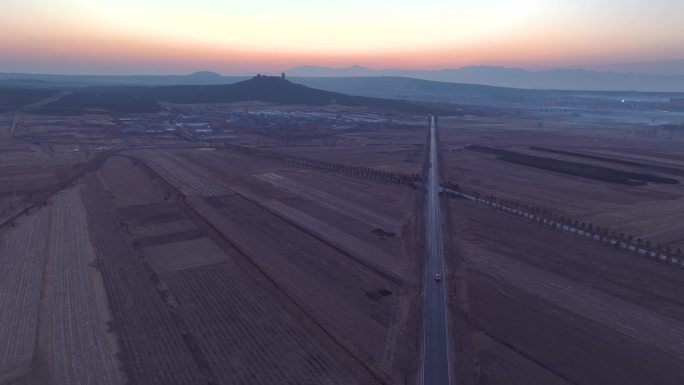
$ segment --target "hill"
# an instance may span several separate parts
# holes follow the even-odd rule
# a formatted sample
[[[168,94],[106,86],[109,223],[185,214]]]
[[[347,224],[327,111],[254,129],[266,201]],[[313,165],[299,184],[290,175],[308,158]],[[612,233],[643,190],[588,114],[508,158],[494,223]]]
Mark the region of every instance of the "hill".
[[[351,96],[346,94],[312,88],[278,77],[260,75],[251,79],[232,84],[222,85],[188,85],[153,87],[122,87],[118,86],[82,88],[76,90],[71,94],[53,103],[46,105],[42,110],[47,113],[81,113],[94,110],[107,110],[116,112],[133,113],[154,112],[159,110],[158,101],[181,104],[224,103],[247,101],[260,101],[278,104],[325,105],[333,103],[349,106],[361,106],[397,110],[416,113],[454,113],[455,111],[418,103],[361,96]]]

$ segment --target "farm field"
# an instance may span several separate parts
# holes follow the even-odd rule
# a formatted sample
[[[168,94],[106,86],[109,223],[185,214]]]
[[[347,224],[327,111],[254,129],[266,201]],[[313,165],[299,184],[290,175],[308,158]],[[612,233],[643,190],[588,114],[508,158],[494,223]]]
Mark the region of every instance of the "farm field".
[[[402,125],[373,131],[346,133],[342,131],[335,136],[335,142],[327,145],[322,145],[315,143],[286,146],[273,146],[268,148],[275,151],[338,163],[367,166],[388,171],[402,172],[408,174],[419,173],[423,163],[424,146],[425,140],[424,119],[417,118],[406,122]]]
[[[34,368],[34,375],[40,371],[41,360],[44,360],[51,384],[97,384],[118,385],[126,382],[116,357],[118,352],[116,337],[108,330],[111,317],[108,301],[100,273],[95,267],[96,254],[90,239],[85,209],[77,188],[72,188],[56,195],[52,209],[48,247],[48,260],[45,268],[44,295],[42,299],[38,348],[38,368]]]
[[[0,370],[2,382],[72,384],[125,384],[125,379],[118,365],[116,337],[108,329],[110,319],[109,307],[99,271],[94,267],[95,255],[90,239],[84,207],[77,187],[60,192],[44,207],[17,222],[16,226],[3,231],[0,242],[3,257],[2,272],[3,314],[12,316],[2,324],[3,341],[9,341],[1,355],[3,362]],[[16,308],[17,300],[22,301],[21,308]]]
[[[155,282],[136,252],[117,218],[115,208],[109,200],[109,195],[103,187],[98,176],[92,173],[85,177],[82,192],[87,210],[90,226],[91,238],[96,251],[113,318],[113,328],[119,336],[120,356],[122,366],[130,383],[139,384],[206,384],[206,379],[186,343],[180,326],[175,320],[169,308],[159,293]]]
[[[3,262],[0,266],[0,305],[3,310],[0,331],[0,340],[4,341],[0,356],[0,381],[4,383],[28,375],[33,361],[36,331],[38,324],[39,307],[47,248],[45,239],[49,231],[50,210],[44,209],[27,215],[16,227],[5,229],[0,234],[0,249]]]
[[[213,378],[223,384],[286,384],[290,383],[311,384],[358,384],[357,380],[313,339],[296,319],[288,314],[276,301],[251,281],[232,261],[215,265],[170,273],[161,279],[168,284],[178,304],[179,314],[185,320],[187,327],[205,356]]]
[[[236,193],[263,206],[271,205],[281,207],[280,202],[313,218],[336,225],[344,224],[343,234],[353,233],[360,240],[369,242],[375,247],[395,253],[401,251],[402,238],[398,236],[412,214],[413,192],[408,187],[354,178],[300,168],[296,168],[272,161],[249,158],[223,151],[173,150],[173,152],[166,151],[161,156],[159,152],[139,151],[130,152],[141,159],[156,158],[148,164],[161,175],[168,175],[169,179],[178,185],[181,191],[188,186],[194,186],[185,190],[190,196],[217,197]],[[182,179],[198,181],[192,184]]]
[[[217,230],[226,240],[260,269],[294,302],[340,344],[379,376],[390,379],[407,374],[398,362],[404,362],[409,355],[398,358],[399,333],[415,332],[409,323],[410,309],[417,294],[417,277],[411,268],[417,263],[409,252],[415,247],[414,193],[407,187],[352,178],[316,171],[295,168],[272,161],[250,158],[223,151],[200,151],[195,149],[167,151],[130,151],[131,155],[145,163],[181,192],[187,194],[186,203]]]
[[[508,199],[553,211],[557,214],[629,235],[675,250],[684,247],[684,224],[680,219],[684,213],[684,176],[658,171],[652,167],[663,167],[684,170],[680,135],[671,140],[664,134],[654,138],[636,137],[639,128],[627,125],[605,124],[601,125],[539,120],[512,121],[491,119],[448,118],[440,121],[442,153],[444,157],[445,179],[455,182],[463,189]],[[534,155],[633,172],[642,172],[677,180],[680,184],[661,184],[649,182],[642,186],[631,186],[590,179],[498,160],[495,155],[466,150],[466,145],[480,145]],[[610,158],[620,161],[642,163],[650,168],[535,150],[530,148],[535,146]]]
[[[381,361],[389,338],[387,334],[395,303],[393,294],[399,291],[397,284],[332,248],[308,234],[302,232],[270,213],[258,211],[259,207],[251,205],[239,197],[226,197],[210,201],[204,208],[199,201],[199,212],[207,216],[210,222],[215,223],[227,236],[233,234],[231,238],[238,248],[242,250],[284,288],[310,314],[339,339],[343,337],[349,342],[349,348],[354,350],[362,360],[379,366],[382,371],[388,372],[391,367]],[[277,233],[278,238],[268,241]],[[230,218],[243,218],[239,222]],[[287,243],[281,241],[287,239]]]
[[[12,125],[14,120],[14,116],[7,114],[4,115],[0,114],[0,140],[6,140],[10,139]]]
[[[15,136],[24,139],[57,144],[96,145],[100,144],[109,145],[118,145],[140,143],[152,143],[174,139],[174,136],[158,132],[154,137],[142,138],[122,134],[122,125],[131,124],[146,130],[148,126],[152,128],[165,128],[165,122],[173,116],[167,112],[161,112],[157,114],[147,114],[136,116],[112,116],[106,113],[74,114],[47,114],[44,110],[42,114],[22,114],[15,130]]]
[[[358,384],[407,382],[417,371],[419,293],[415,257],[422,233],[413,190],[404,186],[307,169],[210,148],[192,147],[185,149],[139,149],[110,157],[97,171],[87,173],[71,188],[48,199],[48,205],[4,228],[20,240],[43,239],[25,251],[40,259],[21,258],[22,265],[3,265],[5,275],[25,276],[19,297],[30,303],[13,304],[14,298],[2,298],[9,306],[20,307],[10,328],[1,330],[16,341],[3,356],[2,381],[19,378],[56,383],[201,384],[205,383],[266,384]],[[88,145],[66,143],[104,140],[99,134],[83,137],[78,126],[54,131],[50,118],[32,117],[36,125],[23,133],[44,136],[51,143],[7,145],[3,154],[3,175],[12,182],[11,202],[21,209],[31,195],[60,182],[73,165],[89,160]],[[35,220],[39,226],[23,228],[24,220]],[[371,150],[366,164],[373,165]]]
[[[255,272],[240,250],[228,242],[179,198],[176,192],[169,194],[169,186],[143,168],[141,162],[117,156],[101,168],[98,180],[104,180],[109,185],[115,185],[131,178],[138,181],[141,193],[124,189],[102,191],[100,195],[106,197],[112,203],[126,235],[146,266],[151,270],[150,282],[156,282],[156,290],[165,303],[177,329],[182,331],[186,348],[192,352],[193,360],[205,378],[223,383],[238,383],[271,384],[276,383],[346,384],[375,382],[365,369],[355,369],[359,364],[340,364],[339,348],[329,348],[329,337],[320,337],[313,331],[320,327],[301,317],[308,317],[307,313],[292,310],[269,285],[259,282],[265,279],[259,272]],[[323,284],[312,282],[312,277],[300,276],[301,284],[314,291],[319,291]],[[269,229],[254,230],[255,236],[267,237],[260,232]],[[359,290],[359,295],[369,301],[364,291]],[[251,231],[242,222],[242,232]],[[189,197],[188,204],[196,198]]]
[[[454,278],[451,288],[451,313],[457,352],[466,359],[456,363],[456,370],[471,383],[494,383],[607,384],[679,383],[684,375],[684,305],[681,299],[681,271],[599,244],[539,226],[507,214],[460,200],[450,200],[446,238],[449,275]]]
[[[327,220],[337,224],[345,224],[343,233],[353,233],[362,240],[372,242],[373,246],[393,252],[400,252],[403,241],[399,235],[411,214],[408,206],[412,205],[413,193],[408,187],[354,178],[306,169],[293,167],[272,161],[250,158],[223,151],[178,150],[161,152],[144,150],[129,152],[134,156],[146,161],[158,173],[174,183],[181,192],[188,196],[216,197],[237,193],[251,200],[267,205],[274,201],[282,202],[319,220]]]
[[[70,151],[61,153],[54,152],[54,148],[49,146],[14,142],[0,142],[0,220],[26,205],[33,202],[35,197],[46,189],[58,183],[65,178],[76,165],[87,161],[86,153]]]
[[[307,107],[248,102],[199,105],[160,104],[160,112],[148,114],[110,113],[92,109],[86,114],[62,116],[22,113],[17,138],[0,142],[0,310],[0,351],[0,385],[56,384],[157,385],[420,384],[426,246],[425,193],[422,183],[364,170],[360,166],[411,175],[427,171],[425,116],[340,106]],[[457,384],[679,384],[684,376],[684,310],[680,269],[533,223],[488,207],[443,194],[446,269],[441,284],[446,284],[454,375]],[[619,123],[540,111],[482,107],[458,111],[478,116],[438,117],[442,180],[457,183],[462,190],[513,200],[670,248],[684,248],[684,137],[643,124]],[[676,179],[679,183],[654,183],[655,177],[620,184],[548,170],[534,164],[497,159],[500,150],[613,170]],[[0,120],[0,133],[9,124],[7,116]],[[273,152],[301,158],[278,158]]]

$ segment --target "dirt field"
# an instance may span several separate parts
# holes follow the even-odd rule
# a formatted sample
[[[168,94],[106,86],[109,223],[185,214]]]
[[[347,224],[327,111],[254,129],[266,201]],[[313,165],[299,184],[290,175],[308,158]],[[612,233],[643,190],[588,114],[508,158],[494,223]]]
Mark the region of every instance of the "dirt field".
[[[109,205],[109,213],[96,214],[103,230],[93,229],[96,238],[119,234],[134,248],[117,247],[117,258],[107,257],[103,264],[112,266],[112,279],[107,283],[111,297],[129,296],[136,292],[148,293],[125,308],[114,299],[115,323],[124,347],[124,368],[134,381],[182,383],[181,374],[153,368],[160,352],[129,339],[149,326],[131,324],[134,307],[153,306],[168,330],[157,338],[166,339],[179,332],[178,357],[187,357],[187,365],[200,371],[195,375],[223,383],[271,384],[276,383],[365,383],[410,377],[416,362],[397,338],[416,332],[409,324],[409,307],[417,293],[407,267],[414,263],[399,232],[407,230],[412,217],[410,188],[344,178],[345,190],[355,191],[354,195],[326,191],[343,182],[336,177],[299,169],[293,183],[306,187],[317,179],[323,180],[314,187],[325,206],[263,181],[256,176],[281,170],[279,164],[257,162],[221,152],[192,150],[164,152],[153,150],[132,152],[141,162],[115,156],[90,178],[87,196],[98,200],[100,208]],[[137,273],[135,287],[121,287],[113,277],[123,265]],[[345,218],[344,208],[361,213],[364,205],[375,208],[366,215],[371,224],[347,216],[339,225],[333,218]],[[168,185],[142,167],[144,161],[173,185]],[[367,194],[360,186],[386,192],[376,197]],[[142,305],[142,298],[153,298],[164,303]],[[392,200],[376,205],[374,201],[393,196]],[[185,205],[177,189],[188,194]],[[134,182],[135,190],[120,187]],[[354,224],[349,230],[338,227],[342,224]],[[402,212],[395,209],[397,204],[406,204]],[[387,228],[376,227],[380,218]],[[297,208],[284,202],[297,201]],[[237,344],[243,348],[226,349]],[[109,225],[101,221],[109,216]],[[138,252],[142,260],[134,261]]]
[[[87,219],[78,189],[72,188],[60,193],[45,207],[18,222],[17,226],[9,229],[1,235],[3,286],[3,314],[13,315],[2,326],[3,341],[10,341],[1,357],[3,361],[0,371],[2,383],[103,384],[125,384],[125,379],[116,360],[117,351],[116,338],[107,327],[111,319],[109,307],[99,271],[94,267],[95,255],[89,236]],[[16,309],[17,301],[22,301],[21,306]]]
[[[529,146],[538,146],[599,156],[684,170],[681,146],[684,141],[677,135],[671,140],[664,133],[657,137],[642,137],[635,134],[640,128],[636,126],[608,124],[587,124],[569,119],[565,121],[548,121],[541,119],[498,119],[446,118],[440,120],[442,153],[447,170],[444,178],[456,182],[463,188],[544,208],[574,219],[627,234],[650,242],[654,245],[670,246],[674,249],[684,247],[684,224],[680,219],[684,214],[684,177],[657,172],[644,168],[531,150]],[[680,184],[659,184],[649,183],[643,186],[628,186],[568,175],[498,160],[496,156],[467,150],[465,145],[475,144],[566,160],[629,171],[647,172],[679,180]]]
[[[110,145],[122,150],[39,207],[0,229],[0,310],[0,353],[0,384],[184,384],[415,384],[419,376],[424,244],[423,191],[400,185],[251,156],[221,145],[223,141],[320,160],[414,174],[424,169],[425,117],[379,113],[361,109],[307,108],[247,103],[238,105],[192,105],[150,116],[23,116],[17,133],[27,139],[0,142],[0,218],[20,211],[41,192],[65,179],[70,171]],[[464,200],[445,199],[450,322],[458,384],[681,384],[684,373],[684,306],[681,270],[526,221]],[[684,247],[684,190],[677,184],[619,185],[520,165],[464,148],[471,144],[634,172],[650,172],[684,182],[684,177],[661,172],[663,168],[684,168],[683,137],[660,132],[654,137],[649,126],[533,116],[539,113],[526,111],[511,115],[440,118],[442,176],[468,191],[508,198],[672,248]],[[208,120],[216,132],[193,143],[172,134],[123,134],[124,129],[204,124]],[[531,145],[610,158],[624,163],[536,151]]]
[[[128,159],[115,156],[96,173],[87,174],[69,196],[56,196],[49,203],[59,206],[34,213],[36,226],[11,228],[12,238],[1,246],[16,249],[18,259],[3,266],[4,283],[15,296],[2,297],[2,302],[17,312],[2,332],[12,341],[2,359],[2,381],[69,383],[192,384],[216,383],[255,384],[337,384],[406,382],[416,371],[418,287],[413,274],[417,227],[411,191],[404,187],[337,177],[307,170],[298,170],[219,151],[181,151],[153,150],[135,152],[173,186],[169,186]],[[121,136],[109,116],[48,117],[23,115],[14,134],[31,141],[7,143],[0,155],[3,214],[30,202],[31,196],[60,181],[73,165],[88,160],[92,149],[105,145],[154,144],[153,138]],[[363,140],[370,150],[354,155],[361,161],[394,170],[416,165],[413,153],[420,150],[420,137],[407,130],[406,138],[393,143],[379,158],[374,145],[392,132],[379,133],[375,139],[352,134],[348,141]],[[286,184],[279,187],[256,176],[275,173]],[[209,203],[215,208],[203,218],[196,213]],[[282,245],[278,233],[289,240]]]
[[[335,143],[325,146],[310,144],[295,146],[277,146],[270,148],[276,151],[317,159],[339,163],[368,166],[384,170],[400,172],[410,174],[420,172],[425,141],[424,120],[417,118],[405,123],[411,123],[404,126],[397,126],[380,130],[365,132],[341,133],[337,135]]]
[[[17,227],[6,230],[0,235],[0,249],[3,262],[0,266],[0,286],[0,304],[3,310],[0,331],[0,340],[4,341],[0,357],[0,381],[4,383],[28,374],[33,360],[35,340],[38,318],[42,279],[47,251],[45,239],[49,231],[49,210],[45,209],[34,213],[24,218]]]
[[[88,174],[85,179],[85,184],[82,190],[89,218],[91,238],[94,244],[113,316],[113,328],[119,336],[120,357],[123,367],[130,382],[136,384],[200,384],[207,382],[193,355],[189,350],[180,327],[161,296],[149,272],[133,248],[118,220],[115,209],[109,200],[110,195],[104,189],[97,174]]]
[[[452,288],[452,331],[461,356],[468,358],[455,364],[465,383],[484,384],[510,383],[593,384],[678,384],[684,376],[684,304],[681,300],[681,271],[556,231],[472,203],[450,200],[448,238],[450,273],[457,281]]]
[[[119,368],[117,341],[115,336],[110,333],[108,325],[111,321],[111,315],[101,275],[95,267],[96,254],[90,240],[85,209],[77,189],[72,188],[55,197],[51,215],[47,262],[44,280],[44,295],[42,299],[38,348],[40,349],[38,367],[45,359],[51,384],[125,384],[125,378]]]
[[[411,267],[417,263],[411,254],[414,211],[413,192],[408,187],[356,179],[303,169],[294,169],[275,162],[248,158],[221,151],[178,150],[174,151],[136,151],[130,153],[145,162],[156,172],[189,196],[185,201],[231,244],[260,269],[299,307],[342,346],[380,378],[393,379],[408,377],[410,369],[404,363],[410,355],[400,334],[415,333],[415,326],[409,325],[410,308],[417,293],[417,276]]]
[[[84,153],[71,151],[57,154],[52,152],[44,146],[19,142],[0,142],[0,220],[33,201],[36,196],[49,187],[56,184],[65,177],[74,166],[87,160]]]

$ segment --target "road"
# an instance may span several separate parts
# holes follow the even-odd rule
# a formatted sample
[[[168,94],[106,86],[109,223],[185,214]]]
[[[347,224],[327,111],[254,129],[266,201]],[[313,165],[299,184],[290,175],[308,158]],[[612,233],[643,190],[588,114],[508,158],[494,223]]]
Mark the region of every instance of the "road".
[[[10,138],[13,138],[14,133],[18,116],[18,114],[15,114],[15,115],[11,128],[10,134]]]
[[[424,286],[424,331],[422,349],[422,367],[421,371],[423,385],[446,385],[450,383],[450,365],[445,291],[445,281],[443,253],[442,230],[439,196],[440,187],[439,182],[436,130],[436,123],[434,115],[430,120],[430,151],[427,187],[427,218],[426,227],[428,244],[425,268]],[[438,282],[434,278],[434,273],[440,273],[442,280]]]

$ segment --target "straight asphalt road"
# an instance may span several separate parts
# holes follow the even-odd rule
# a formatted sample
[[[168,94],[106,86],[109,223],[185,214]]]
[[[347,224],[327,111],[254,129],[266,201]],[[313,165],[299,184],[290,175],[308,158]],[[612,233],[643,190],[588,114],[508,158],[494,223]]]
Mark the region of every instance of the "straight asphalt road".
[[[445,290],[445,280],[443,254],[442,229],[439,196],[440,188],[439,181],[436,130],[436,117],[430,116],[430,151],[427,187],[427,217],[426,226],[428,247],[425,267],[424,288],[424,331],[422,349],[422,385],[450,385],[450,365]],[[437,272],[442,276],[441,281],[436,281],[434,276]]]

